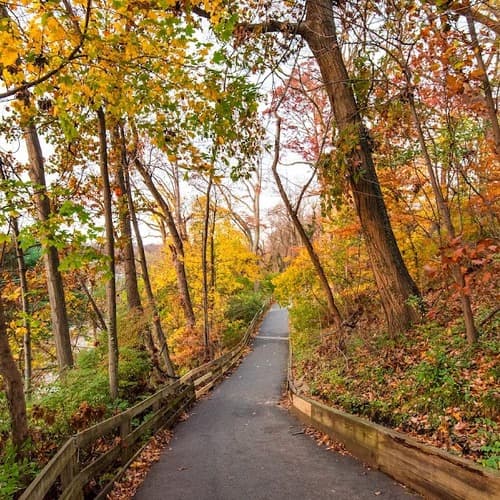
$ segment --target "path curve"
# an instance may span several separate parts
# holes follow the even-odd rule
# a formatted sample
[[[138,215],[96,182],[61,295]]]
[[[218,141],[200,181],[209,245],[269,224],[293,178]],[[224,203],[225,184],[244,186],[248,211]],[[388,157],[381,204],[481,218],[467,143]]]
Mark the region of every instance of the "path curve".
[[[204,399],[195,405],[188,420],[177,425],[169,448],[164,451],[159,462],[154,465],[136,495],[137,500],[261,500],[375,499],[402,499],[417,498],[382,473],[367,469],[353,458],[340,455],[318,446],[313,439],[303,434],[301,424],[279,405],[285,379],[288,350],[288,316],[286,310],[273,306],[266,316],[253,345],[253,350],[234,373]]]

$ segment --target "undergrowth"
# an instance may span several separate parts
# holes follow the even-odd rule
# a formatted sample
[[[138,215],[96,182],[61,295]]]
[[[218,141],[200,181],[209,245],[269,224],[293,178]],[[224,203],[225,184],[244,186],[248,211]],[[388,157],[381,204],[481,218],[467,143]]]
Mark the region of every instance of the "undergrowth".
[[[15,498],[57,450],[67,437],[124,409],[152,391],[148,381],[151,365],[145,351],[126,347],[121,347],[119,370],[120,375],[119,398],[113,402],[109,396],[106,353],[98,347],[81,353],[77,356],[75,368],[67,372],[65,376],[46,386],[42,392],[36,394],[28,406],[30,438],[25,448],[24,457],[21,461],[15,459],[13,449],[7,438],[8,434],[9,422],[4,398],[0,403],[0,431],[2,435],[2,444],[0,448],[0,499],[8,499]]]
[[[461,321],[442,316],[442,321],[429,321],[396,338],[384,334],[382,322],[364,321],[347,335],[341,348],[335,333],[303,327],[303,307],[291,311],[295,377],[300,388],[326,403],[376,422],[410,434],[420,440],[474,460],[488,467],[500,468],[500,394],[498,389],[500,380],[500,341],[497,336],[500,323],[498,315],[482,327],[479,343],[471,347],[466,342]],[[486,306],[475,314],[479,325],[494,306]]]

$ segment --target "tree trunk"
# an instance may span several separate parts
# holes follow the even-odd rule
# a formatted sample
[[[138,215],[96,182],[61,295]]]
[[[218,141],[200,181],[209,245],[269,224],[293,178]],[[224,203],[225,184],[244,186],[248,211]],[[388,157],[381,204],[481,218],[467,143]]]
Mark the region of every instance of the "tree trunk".
[[[122,126],[118,125],[114,130],[113,135],[113,143],[117,157],[115,168],[116,181],[119,189],[118,200],[118,210],[120,237],[118,242],[122,257],[125,279],[125,286],[127,297],[128,312],[130,316],[139,315],[143,315],[143,309],[138,286],[137,274],[133,244],[131,220],[131,207],[129,202],[130,194],[130,187],[128,173],[128,163],[125,138]],[[139,334],[152,358],[153,366],[161,372],[156,353],[156,349],[149,325],[145,325]]]
[[[23,382],[21,374],[18,370],[9,345],[6,327],[6,320],[4,314],[2,298],[0,296],[0,374],[4,380],[8,409],[11,421],[11,426],[12,442],[18,456],[20,456],[22,447],[28,436],[28,427],[25,401],[23,391]]]
[[[208,241],[210,218],[210,198],[213,181],[211,174],[210,176],[207,189],[202,237],[202,253],[201,257],[202,265],[202,278],[203,298],[204,340],[205,356],[208,361],[211,357],[210,342],[209,305],[209,293],[207,251],[208,249]]]
[[[179,168],[177,164],[173,162],[172,167],[173,172],[172,175],[173,189],[173,193],[175,209],[175,218],[178,231],[182,241],[188,241],[188,236],[185,217],[184,219],[182,212],[181,194],[179,178]]]
[[[107,331],[106,323],[103,315],[94,299],[83,278],[80,278],[79,280],[81,288],[87,297],[91,306],[91,307],[94,312],[97,323],[102,331]]]
[[[146,170],[139,159],[136,157],[134,162],[145,183],[163,212],[168,229],[173,242],[169,247],[171,251],[172,259],[176,273],[179,293],[188,329],[194,329],[196,321],[189,291],[188,283],[184,263],[184,251],[183,242],[177,229],[173,215],[168,204],[156,187],[151,176]]]
[[[476,60],[478,67],[481,72],[481,79],[489,117],[491,124],[496,153],[500,155],[500,126],[498,120],[495,104],[489,79],[482,55],[481,47],[480,47],[470,5],[468,5],[465,14],[471,39],[471,44]]]
[[[417,111],[414,97],[412,91],[411,75],[410,70],[407,66],[405,69],[405,76],[408,87],[408,96],[411,113],[422,153],[424,158],[438,210],[440,218],[444,223],[449,241],[456,237],[455,227],[454,227],[449,206],[444,196],[433,167],[432,161],[428,150],[420,120]],[[459,289],[460,298],[466,331],[466,336],[469,343],[472,344],[476,342],[478,338],[478,333],[474,321],[470,297],[465,290],[465,279],[458,262],[451,265],[451,272],[454,280]]]
[[[59,254],[55,247],[42,241],[44,252],[43,258],[47,279],[47,285],[51,314],[52,331],[54,336],[59,367],[60,371],[73,366],[73,362],[63,281],[59,268]],[[51,215],[50,201],[47,195],[44,164],[42,153],[37,131],[33,124],[28,124],[25,130],[25,138],[29,160],[29,174],[31,182],[35,185],[35,202],[39,221],[42,225],[46,225]],[[50,233],[45,240],[50,241]]]
[[[420,293],[409,273],[403,260],[392,229],[373,162],[367,131],[363,125],[337,39],[333,16],[332,4],[331,0],[308,0],[306,19],[301,28],[301,32],[318,62],[322,77],[334,114],[340,137],[349,150],[346,154],[345,160],[350,187],[360,221],[372,267],[387,321],[389,331],[393,334],[407,330],[420,316],[418,307],[408,301],[413,297],[420,298]]]
[[[11,224],[14,237],[14,242],[16,253],[16,257],[21,290],[21,297],[23,316],[23,322],[25,331],[23,335],[24,378],[24,391],[27,399],[31,399],[32,364],[31,333],[30,317],[31,313],[28,296],[29,292],[24,254],[19,241],[19,230],[17,218],[11,218]]]
[[[125,171],[128,167],[124,139],[119,126],[114,129],[113,140],[116,156],[117,156],[115,168],[116,182],[119,189],[118,202],[118,214],[120,235],[117,242],[122,258],[124,269],[125,280],[128,308],[131,312],[135,310],[142,311],[142,306],[138,286],[132,235],[132,231],[128,201],[128,195],[129,187],[126,181],[126,175]]]
[[[108,277],[106,285],[107,323],[108,345],[108,368],[110,396],[114,401],[118,396],[118,369],[119,357],[117,331],[116,302],[115,254],[112,209],[112,200],[109,176],[105,114],[101,106],[97,111],[98,121],[99,143],[99,159],[104,210],[106,240],[105,251],[108,261]]]
[[[310,259],[315,269],[327,299],[329,319],[333,321],[336,328],[340,329],[342,324],[342,317],[336,305],[332,290],[325,272],[318,256],[301,222],[298,217],[296,212],[293,208],[281,181],[281,179],[277,171],[277,167],[279,158],[280,144],[281,118],[277,117],[277,128],[275,140],[275,153],[272,165],[272,171],[281,197],[286,208],[287,212],[307,251]]]
[[[136,214],[130,187],[127,192],[129,211],[136,239],[139,259],[148,304],[153,316],[153,329],[157,344],[159,347],[159,356],[164,362],[166,373],[171,377],[175,377],[175,370],[171,360],[168,346],[159,315],[150,280],[145,251]]]

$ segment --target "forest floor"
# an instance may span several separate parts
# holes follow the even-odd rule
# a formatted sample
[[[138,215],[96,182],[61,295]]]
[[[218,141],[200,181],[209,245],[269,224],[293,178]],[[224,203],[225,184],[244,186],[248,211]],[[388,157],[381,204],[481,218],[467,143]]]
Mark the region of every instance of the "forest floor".
[[[433,305],[428,310],[426,321],[403,336],[391,337],[384,333],[382,319],[365,311],[359,318],[355,329],[349,331],[344,348],[340,350],[337,335],[329,330],[292,332],[295,361],[294,369],[299,388],[324,403],[367,418],[375,422],[409,434],[422,442],[438,447],[496,469],[500,468],[500,340],[498,334],[500,323],[495,287],[483,288],[481,306],[475,315],[481,338],[475,347],[468,345],[465,339],[458,301],[442,291],[430,291],[425,298],[427,303]]]

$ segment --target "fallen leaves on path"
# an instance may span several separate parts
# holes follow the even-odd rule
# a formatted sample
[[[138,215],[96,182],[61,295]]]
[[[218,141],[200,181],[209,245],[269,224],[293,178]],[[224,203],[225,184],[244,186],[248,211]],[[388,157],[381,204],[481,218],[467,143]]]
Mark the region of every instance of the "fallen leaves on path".
[[[132,499],[144,480],[152,465],[159,460],[162,452],[170,442],[173,434],[170,430],[161,430],[156,435],[151,438],[149,442],[141,453],[132,463],[120,481],[116,482],[112,490],[107,496],[107,500],[128,500]]]
[[[344,456],[352,456],[352,454],[346,449],[344,444],[340,442],[335,440],[328,435],[312,427],[306,427],[304,431],[305,434],[312,437],[316,442],[320,446],[325,447],[327,450],[332,451]]]

